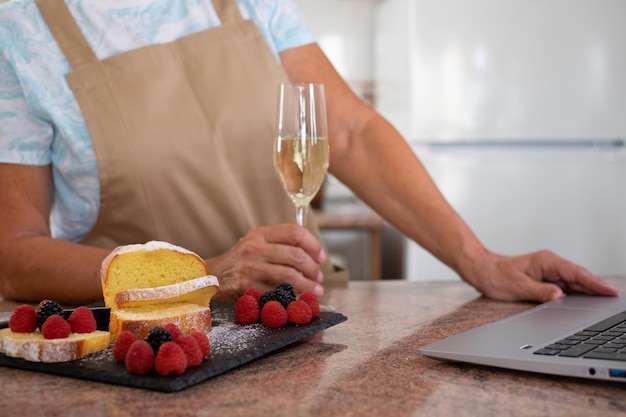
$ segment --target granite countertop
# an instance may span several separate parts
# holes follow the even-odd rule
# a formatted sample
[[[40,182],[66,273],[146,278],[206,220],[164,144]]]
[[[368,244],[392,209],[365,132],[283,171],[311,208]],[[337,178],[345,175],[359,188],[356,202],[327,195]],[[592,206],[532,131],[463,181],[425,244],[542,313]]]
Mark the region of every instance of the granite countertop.
[[[371,416],[567,416],[626,415],[625,385],[547,376],[475,366],[442,362],[422,356],[417,351],[418,346],[533,307],[533,303],[503,303],[482,298],[472,288],[460,282],[413,283],[402,281],[351,281],[348,287],[329,288],[322,301],[348,317],[347,321],[281,350],[197,385],[175,393],[165,393],[0,367],[0,416],[131,416]],[[626,277],[607,277],[609,281],[626,292]],[[12,303],[0,303],[1,310],[11,309]]]

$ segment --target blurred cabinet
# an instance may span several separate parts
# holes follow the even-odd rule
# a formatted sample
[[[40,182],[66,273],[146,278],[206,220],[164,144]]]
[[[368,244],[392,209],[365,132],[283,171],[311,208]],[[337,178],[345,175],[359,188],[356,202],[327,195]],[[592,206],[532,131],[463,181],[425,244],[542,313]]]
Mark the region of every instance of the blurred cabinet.
[[[349,204],[315,211],[318,224],[321,230],[322,236],[331,254],[340,257],[350,271],[351,279],[357,280],[362,279],[380,279],[382,271],[382,251],[381,244],[383,231],[385,227],[385,221],[372,211],[356,204]]]

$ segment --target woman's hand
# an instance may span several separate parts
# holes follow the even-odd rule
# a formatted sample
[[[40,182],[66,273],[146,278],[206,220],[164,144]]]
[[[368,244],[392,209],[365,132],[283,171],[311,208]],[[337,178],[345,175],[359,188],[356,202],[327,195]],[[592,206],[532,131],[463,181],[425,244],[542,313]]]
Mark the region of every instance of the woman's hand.
[[[308,229],[294,224],[283,224],[252,229],[243,237],[225,254],[205,260],[211,274],[217,276],[220,283],[220,290],[216,298],[234,299],[249,287],[255,287],[262,292],[273,289],[282,282],[290,282],[296,292],[312,291],[319,296],[323,294],[321,265],[326,259],[326,255],[320,242]]]
[[[567,293],[576,293],[593,295],[614,296],[618,295],[618,291],[584,268],[565,259],[545,249],[534,253],[517,256],[504,256],[488,252],[481,259],[477,259],[472,272],[464,278],[484,295],[490,298],[506,301],[518,301],[522,300],[542,302],[546,302],[560,297]]]

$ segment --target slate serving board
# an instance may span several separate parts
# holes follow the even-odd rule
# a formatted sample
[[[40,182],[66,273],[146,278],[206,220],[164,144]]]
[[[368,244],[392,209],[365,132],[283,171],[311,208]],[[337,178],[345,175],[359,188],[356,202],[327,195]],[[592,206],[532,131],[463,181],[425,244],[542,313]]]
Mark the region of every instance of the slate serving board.
[[[211,307],[213,319],[212,328],[209,334],[212,350],[211,354],[199,367],[188,368],[184,374],[179,376],[160,376],[154,372],[143,376],[128,374],[123,364],[115,362],[110,348],[105,351],[93,354],[77,361],[58,363],[48,363],[30,362],[17,358],[13,358],[0,354],[0,366],[5,366],[71,377],[134,387],[163,392],[172,392],[179,391],[219,375],[291,344],[347,320],[347,317],[339,313],[323,311],[318,318],[305,325],[296,325],[290,324],[278,329],[271,329],[259,324],[242,326],[234,323],[234,303],[212,302]],[[99,328],[106,327],[99,323]]]

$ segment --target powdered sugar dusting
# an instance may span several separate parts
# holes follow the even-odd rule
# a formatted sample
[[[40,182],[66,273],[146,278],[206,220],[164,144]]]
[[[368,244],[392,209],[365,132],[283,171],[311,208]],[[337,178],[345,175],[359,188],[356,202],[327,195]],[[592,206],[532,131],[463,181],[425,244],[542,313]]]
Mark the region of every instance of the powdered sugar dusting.
[[[80,359],[83,363],[87,363],[101,365],[107,364],[112,362],[116,362],[112,352],[112,348],[113,344],[111,344],[108,349],[93,353],[89,355],[84,358]]]
[[[254,346],[256,340],[271,330],[260,323],[246,325],[242,325],[235,323],[232,311],[218,310],[213,312],[213,324],[212,328],[208,334],[211,346],[211,355],[235,354],[250,347]]]

